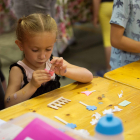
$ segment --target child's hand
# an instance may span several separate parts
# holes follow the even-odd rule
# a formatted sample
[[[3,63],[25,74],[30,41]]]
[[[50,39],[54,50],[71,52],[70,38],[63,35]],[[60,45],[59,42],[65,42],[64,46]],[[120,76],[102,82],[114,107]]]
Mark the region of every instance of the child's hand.
[[[37,88],[39,88],[41,85],[42,84],[51,80],[51,76],[50,73],[44,70],[37,70],[35,71],[34,71],[32,76],[31,83],[31,84]]]
[[[58,58],[53,58],[51,61],[51,63],[52,65],[50,70],[54,71],[57,75],[59,75],[64,76],[66,72],[67,65],[63,63],[65,62],[64,61],[62,57]]]

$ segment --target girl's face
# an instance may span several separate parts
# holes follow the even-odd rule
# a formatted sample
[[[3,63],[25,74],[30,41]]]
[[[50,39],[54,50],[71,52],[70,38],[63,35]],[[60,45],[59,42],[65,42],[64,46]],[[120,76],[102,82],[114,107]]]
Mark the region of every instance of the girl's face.
[[[25,36],[25,40],[22,44],[20,50],[22,50],[23,51],[25,56],[23,62],[28,65],[28,66],[34,70],[40,69],[44,69],[46,65],[46,62],[50,57],[52,53],[54,44],[56,40],[56,33],[54,32],[43,32],[41,33],[35,34],[34,36],[28,35]]]

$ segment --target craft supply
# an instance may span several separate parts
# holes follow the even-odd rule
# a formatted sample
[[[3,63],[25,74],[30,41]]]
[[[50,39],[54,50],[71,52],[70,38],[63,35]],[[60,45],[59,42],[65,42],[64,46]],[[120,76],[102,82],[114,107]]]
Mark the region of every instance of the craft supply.
[[[111,109],[106,110],[106,108],[103,112],[103,114],[113,114],[113,110]]]
[[[103,114],[113,114],[113,112],[117,112],[123,110],[117,107],[119,106],[114,106],[114,109],[110,109],[106,110],[103,111]]]
[[[102,98],[105,98],[105,96],[106,95],[102,94]]]
[[[130,102],[126,100],[122,101],[124,102],[119,103],[120,106],[126,106],[131,103],[132,102]]]
[[[92,121],[90,123],[93,125],[97,124],[98,120],[99,119],[92,119]]]
[[[50,75],[53,76],[54,72],[55,71],[44,69],[48,72],[49,72]]]
[[[103,102],[98,102],[98,104],[103,104]]]
[[[93,111],[97,109],[97,107],[95,106],[91,106],[84,103],[80,101],[78,102],[80,103],[85,106],[86,106],[86,109],[91,110]]]
[[[100,114],[96,112],[96,113],[91,116],[96,118],[94,119],[91,120],[93,121],[89,122],[93,125],[97,124],[97,123],[101,117],[101,115]]]
[[[67,125],[65,126],[72,128],[73,129],[77,127],[76,124],[70,123],[67,122],[57,116],[54,116],[54,117],[65,124]]]
[[[122,94],[118,94],[119,98],[121,98],[123,94],[121,93]]]
[[[100,119],[101,117],[101,115],[97,112],[95,113],[91,116],[97,118],[95,119]]]
[[[115,112],[123,110],[123,109],[118,108],[118,106],[114,106],[113,112]]]
[[[121,98],[123,94],[123,91],[121,89],[121,94],[118,94],[119,98]]]
[[[69,102],[72,101],[63,97],[61,97],[56,100],[48,104],[47,106],[52,108],[55,109],[60,109],[58,108],[63,106],[61,105],[64,105]]]
[[[95,90],[91,91],[84,91],[80,93],[82,93],[88,96],[93,92],[97,91]]]

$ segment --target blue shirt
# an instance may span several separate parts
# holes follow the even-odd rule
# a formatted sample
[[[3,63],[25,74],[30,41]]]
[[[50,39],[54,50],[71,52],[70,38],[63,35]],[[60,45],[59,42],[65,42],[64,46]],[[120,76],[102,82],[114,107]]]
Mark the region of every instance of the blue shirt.
[[[114,0],[113,10],[112,15],[110,22],[112,24],[116,24],[125,28],[124,35],[125,36],[134,40],[139,41],[140,41],[140,0]],[[130,63],[136,61],[140,59],[140,54],[138,53],[134,53],[128,52],[115,48],[112,45],[111,54],[110,62],[111,68],[112,70]]]

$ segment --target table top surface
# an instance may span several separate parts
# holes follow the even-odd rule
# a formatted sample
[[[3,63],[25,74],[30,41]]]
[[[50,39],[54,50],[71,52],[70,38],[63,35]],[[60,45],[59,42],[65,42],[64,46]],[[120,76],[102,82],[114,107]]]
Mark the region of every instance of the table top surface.
[[[58,116],[59,117],[67,122],[76,124],[77,126],[76,130],[77,129],[83,129],[87,130],[91,134],[89,135],[94,135],[94,129],[95,125],[91,125],[91,120],[96,118],[92,117],[92,115],[96,112],[100,113],[103,117],[103,111],[106,109],[114,108],[114,106],[117,106],[123,110],[119,112],[115,112],[114,115],[122,120],[124,127],[124,133],[125,139],[129,140],[136,139],[134,140],[139,140],[140,138],[140,125],[138,125],[140,121],[140,115],[139,111],[140,107],[139,98],[140,100],[140,95],[139,90],[113,81],[105,78],[98,77],[94,77],[91,83],[83,84],[76,82],[66,86],[60,88],[37,97],[18,104],[8,108],[0,111],[0,119],[7,121],[22,115],[29,112],[35,112],[51,119],[60,123],[62,123],[60,121],[54,118],[54,116]],[[72,101],[68,103],[67,103],[57,110],[47,107],[47,104],[61,97],[63,97]],[[81,101],[88,105],[93,105],[97,106],[97,110],[93,111],[91,111],[87,110],[85,106],[79,103],[79,101]],[[117,105],[121,102],[125,100],[129,101],[132,103],[124,107]],[[88,96],[85,95],[80,92],[84,91],[88,91],[86,90],[90,91],[97,90]],[[118,97],[118,93],[121,93],[121,89],[123,92],[123,97],[121,98]],[[106,96],[102,99],[102,95]],[[104,104],[99,104],[99,102],[101,102]]]
[[[111,80],[122,83],[123,84],[139,89],[140,89],[140,83],[139,85],[140,81],[140,60],[135,62],[134,62],[124,66],[116,69],[112,71],[105,73],[104,77]]]

